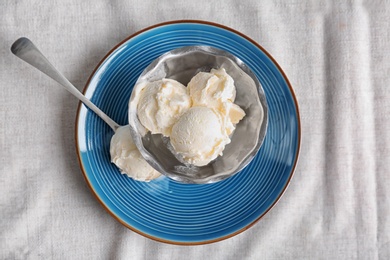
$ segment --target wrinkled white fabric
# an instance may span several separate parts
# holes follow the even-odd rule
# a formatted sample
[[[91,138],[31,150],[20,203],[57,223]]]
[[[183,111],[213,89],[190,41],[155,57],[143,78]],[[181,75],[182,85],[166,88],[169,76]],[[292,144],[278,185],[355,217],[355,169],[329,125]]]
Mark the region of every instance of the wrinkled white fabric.
[[[390,18],[390,3],[386,1],[296,1],[220,0],[212,1],[96,0],[92,1],[64,0],[1,0],[0,5],[0,164],[0,259],[249,259],[390,259]],[[12,55],[9,47],[20,36],[29,37],[59,69],[81,90],[97,64],[111,48],[128,36],[150,25],[175,19],[201,19],[219,23],[233,28],[247,35],[262,45],[278,61],[290,80],[300,104],[302,139],[300,158],[293,181],[279,203],[262,220],[246,231],[234,237],[214,244],[190,247],[169,245],[153,241],[127,229],[109,215],[90,192],[79,168],[74,141],[74,128],[78,101],[53,81]]]

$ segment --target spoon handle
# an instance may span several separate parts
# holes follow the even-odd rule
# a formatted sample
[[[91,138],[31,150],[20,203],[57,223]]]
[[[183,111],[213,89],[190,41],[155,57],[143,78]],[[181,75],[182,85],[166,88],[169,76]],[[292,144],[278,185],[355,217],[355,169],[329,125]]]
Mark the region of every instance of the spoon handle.
[[[28,38],[22,37],[14,42],[11,48],[11,52],[18,57],[31,65],[56,81],[77,98],[93,111],[111,127],[115,132],[119,125],[109,117],[88,99],[75,87],[66,79],[64,75],[57,70]]]

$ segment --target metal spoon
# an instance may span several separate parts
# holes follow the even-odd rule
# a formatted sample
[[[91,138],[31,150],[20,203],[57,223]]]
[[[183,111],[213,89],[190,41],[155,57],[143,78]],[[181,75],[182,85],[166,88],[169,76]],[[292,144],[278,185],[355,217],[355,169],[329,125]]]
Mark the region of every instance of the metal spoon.
[[[21,59],[47,75],[56,81],[77,98],[93,111],[111,127],[115,133],[112,137],[118,136],[116,142],[121,142],[121,139],[129,141],[130,135],[130,131],[124,131],[118,130],[119,128],[123,129],[129,127],[129,125],[121,126],[109,117],[88,99],[61,74],[47,59],[29,39],[22,37],[15,41],[11,47],[12,53]],[[146,170],[145,175],[139,176],[127,171],[127,175],[137,180],[148,181],[159,176],[157,171]],[[119,168],[123,171],[124,169],[119,165],[114,162],[117,166]],[[142,158],[141,153],[138,158]],[[140,179],[144,177],[150,179]],[[139,159],[136,159],[139,164]],[[154,169],[150,166],[149,166],[152,170]],[[112,157],[111,150],[110,152]]]
[[[114,132],[121,126],[109,117],[88,99],[74,86],[66,79],[64,75],[57,70],[28,38],[22,37],[15,41],[11,47],[11,52],[18,57],[31,65],[56,81],[77,98],[85,105],[93,111],[112,128]]]

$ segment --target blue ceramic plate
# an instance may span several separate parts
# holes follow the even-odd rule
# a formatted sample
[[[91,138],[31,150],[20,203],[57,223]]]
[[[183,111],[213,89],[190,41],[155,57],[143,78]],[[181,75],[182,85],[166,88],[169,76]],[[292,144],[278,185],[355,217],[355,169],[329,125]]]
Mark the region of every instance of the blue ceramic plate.
[[[117,122],[124,125],[128,123],[128,101],[134,85],[141,72],[155,59],[164,53],[176,48],[193,45],[207,45],[227,51],[241,59],[256,75],[264,88],[269,108],[269,114],[267,134],[263,144],[253,161],[243,170],[232,177],[218,183],[199,185],[178,183],[165,177],[161,177],[148,183],[134,181],[124,175],[110,162],[109,147],[113,131],[98,116],[80,104],[76,124],[76,138],[78,154],[82,171],[89,186],[100,202],[113,217],[132,230],[152,239],[173,244],[205,244],[228,238],[243,231],[255,223],[275,205],[287,187],[296,165],[300,144],[300,122],[297,102],[289,82],[282,70],[274,60],[265,50],[252,40],[238,32],[220,25],[201,21],[174,21],[150,27],[130,37],[118,45],[104,58],[90,78],[84,90],[85,95]]]

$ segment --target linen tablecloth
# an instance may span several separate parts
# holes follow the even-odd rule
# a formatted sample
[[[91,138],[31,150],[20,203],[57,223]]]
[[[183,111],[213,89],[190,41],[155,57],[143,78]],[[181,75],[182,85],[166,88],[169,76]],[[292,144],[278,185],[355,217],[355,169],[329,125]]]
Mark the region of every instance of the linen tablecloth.
[[[390,259],[390,17],[390,1],[262,1],[222,0],[210,1],[98,0],[94,1],[60,0],[51,1],[35,0],[1,0],[0,5],[0,160],[0,259]],[[277,205],[255,225],[241,234],[217,243],[199,246],[174,246],[153,241],[127,229],[109,215],[92,195],[83,178],[76,155],[74,131],[78,101],[56,83],[11,54],[10,47],[19,36],[29,37],[80,91],[95,67],[108,51],[127,36],[153,24],[178,19],[197,19],[219,23],[242,32],[262,45],[280,64],[294,88],[300,107],[302,134],[301,153],[294,177],[287,191]]]

